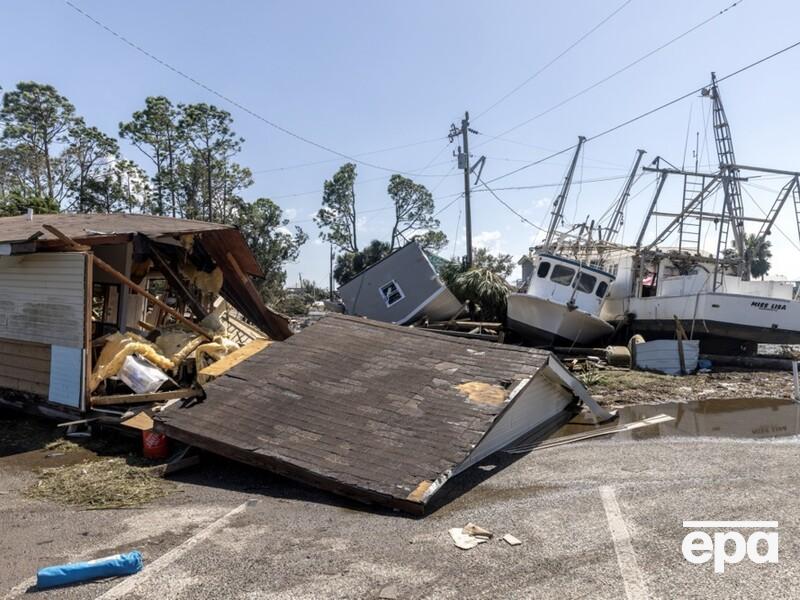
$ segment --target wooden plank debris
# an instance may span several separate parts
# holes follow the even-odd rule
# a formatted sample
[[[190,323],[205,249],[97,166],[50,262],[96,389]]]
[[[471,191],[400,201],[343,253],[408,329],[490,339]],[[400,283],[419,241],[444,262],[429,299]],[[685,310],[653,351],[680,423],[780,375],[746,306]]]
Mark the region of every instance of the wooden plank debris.
[[[207,377],[219,377],[235,366],[254,355],[270,345],[273,341],[262,339],[258,339],[250,342],[244,346],[225,356],[198,372],[199,375],[203,375]]]
[[[93,406],[121,405],[130,404],[158,402],[174,399],[194,398],[202,395],[203,391],[198,388],[182,388],[177,390],[158,392],[143,394],[130,394],[99,396],[92,397],[91,402]]]
[[[153,429],[154,422],[151,416],[145,411],[141,411],[129,419],[121,421],[119,425],[143,431],[149,431]]]

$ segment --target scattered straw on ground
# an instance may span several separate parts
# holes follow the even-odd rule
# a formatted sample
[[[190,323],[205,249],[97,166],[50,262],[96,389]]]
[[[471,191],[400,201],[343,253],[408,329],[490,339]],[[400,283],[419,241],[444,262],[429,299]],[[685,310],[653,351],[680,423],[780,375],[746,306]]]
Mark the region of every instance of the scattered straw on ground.
[[[123,458],[108,458],[65,467],[42,469],[39,481],[27,490],[27,495],[34,498],[43,499],[90,509],[104,509],[136,507],[165,496],[172,492],[175,486],[170,482],[150,475],[147,469],[128,465]]]
[[[69,440],[63,438],[54,441],[47,444],[44,449],[48,451],[73,452],[81,449],[81,446]]]

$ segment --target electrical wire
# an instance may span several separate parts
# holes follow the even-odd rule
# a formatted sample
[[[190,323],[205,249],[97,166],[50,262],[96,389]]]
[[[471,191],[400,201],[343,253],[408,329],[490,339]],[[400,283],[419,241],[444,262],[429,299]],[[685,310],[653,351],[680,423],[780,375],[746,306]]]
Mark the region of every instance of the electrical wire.
[[[333,162],[337,162],[339,158],[328,159],[278,167],[256,170],[252,171],[253,174],[257,174],[274,172],[291,170]],[[358,157],[404,149],[432,143],[447,138],[445,137],[437,137],[413,143],[405,144],[388,148],[355,154],[354,156]]]
[[[745,0],[738,0],[725,8],[654,49],[643,55],[607,76],[539,113],[530,118],[525,120],[502,132],[499,136],[503,136],[544,116],[601,85],[614,78],[671,45],[733,9]]]
[[[562,181],[549,183],[520,186],[497,187],[493,188],[496,191],[529,190],[557,187],[563,185],[563,179]],[[585,184],[615,181],[627,179],[627,175],[621,175],[612,177],[585,179],[580,179],[573,182],[575,184]],[[489,191],[484,189],[478,189],[473,192],[484,192]]]
[[[99,20],[78,7],[69,0],[64,0],[65,4],[130,47],[186,80],[246,113],[254,118],[283,133],[304,143],[340,157],[357,164],[379,170],[411,176],[421,176],[412,173],[361,160],[350,154],[345,153],[311,139],[282,126],[209,86],[196,78],[185,73],[176,67],[141,47]],[[437,174],[430,177],[438,177]]]
[[[514,214],[522,221],[541,231],[546,232],[546,229],[534,223],[517,211],[510,205],[501,198],[496,193],[480,176],[477,181],[484,186],[486,190],[490,192],[493,197],[501,204]]]
[[[521,89],[562,58],[626,7],[633,0],[627,0],[619,6],[588,31],[576,40],[555,57],[522,82],[491,105],[472,118],[473,122],[492,110]]]
[[[708,86],[701,86],[645,112],[640,114],[587,138],[587,142],[592,141],[616,131],[660,111],[702,91]],[[800,41],[797,41],[753,62],[746,65],[724,76],[717,79],[717,84],[730,79],[800,46]],[[575,148],[578,144],[573,144],[538,160],[529,163],[499,176],[490,179],[487,183],[492,183],[537,165],[549,159],[567,152]]]

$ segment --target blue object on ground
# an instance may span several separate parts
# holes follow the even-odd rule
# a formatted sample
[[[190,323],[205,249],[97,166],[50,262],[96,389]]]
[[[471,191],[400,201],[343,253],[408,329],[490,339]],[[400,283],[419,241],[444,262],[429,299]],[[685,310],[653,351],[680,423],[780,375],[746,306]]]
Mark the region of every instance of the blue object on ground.
[[[40,569],[37,574],[37,588],[42,589],[99,578],[134,574],[141,570],[143,566],[142,557],[140,551],[133,551],[128,553],[115,555],[90,561],[53,566]]]
[[[708,359],[704,359],[702,358],[698,360],[698,369],[702,369],[709,370],[712,368],[712,361]]]

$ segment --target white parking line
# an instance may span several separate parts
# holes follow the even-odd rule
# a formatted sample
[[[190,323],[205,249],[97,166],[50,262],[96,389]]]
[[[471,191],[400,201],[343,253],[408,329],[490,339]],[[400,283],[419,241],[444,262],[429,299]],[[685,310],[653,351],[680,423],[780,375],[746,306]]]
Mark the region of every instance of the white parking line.
[[[647,598],[646,590],[641,572],[639,568],[631,541],[630,534],[616,499],[613,487],[602,485],[599,489],[606,515],[620,570],[622,576],[626,594],[627,600],[643,600]]]
[[[136,587],[149,580],[179,559],[197,545],[227,526],[236,516],[245,511],[247,507],[255,503],[255,500],[250,500],[235,508],[193,536],[174,548],[168,551],[138,573],[126,579],[97,598],[97,600],[109,600],[123,598],[132,593]]]

